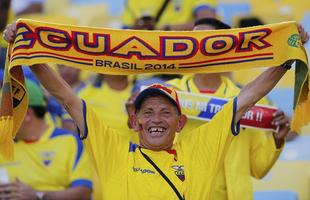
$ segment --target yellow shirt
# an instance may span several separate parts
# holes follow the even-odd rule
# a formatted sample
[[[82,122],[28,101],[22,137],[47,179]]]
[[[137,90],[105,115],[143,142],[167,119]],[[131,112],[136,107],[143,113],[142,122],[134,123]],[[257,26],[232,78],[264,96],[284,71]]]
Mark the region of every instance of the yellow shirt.
[[[231,145],[214,183],[214,188],[212,192],[212,199],[221,200],[227,199],[234,200],[244,199],[245,200],[253,198],[253,190],[251,176],[257,178],[262,178],[268,172],[280,155],[282,149],[277,149],[274,143],[274,140],[271,133],[255,129],[246,129],[242,128],[239,135],[233,140]],[[222,83],[212,96],[223,98],[231,98],[237,95],[241,91],[231,80],[224,76],[221,76]],[[168,82],[170,84],[178,90],[196,93],[200,93],[193,80],[193,75],[185,76],[181,79],[175,79]],[[187,124],[183,130],[179,135],[178,139],[183,139],[187,134],[191,134],[190,130],[207,122],[204,121],[189,119]],[[269,104],[268,99],[263,99],[258,103],[263,104]]]
[[[216,0],[170,0],[170,1],[163,13],[157,25],[159,27],[164,25],[171,24],[175,25],[187,23],[194,19],[195,13],[201,9],[206,8],[215,9],[217,2]],[[162,7],[164,0],[128,0],[124,10],[123,19],[123,25],[126,27],[134,26],[135,20],[143,16],[149,16],[156,17],[159,10]]]
[[[172,189],[158,173],[145,159],[141,154],[136,144],[131,143],[128,138],[118,134],[116,130],[109,128],[104,121],[99,117],[91,106],[87,105],[83,101],[83,108],[86,125],[83,136],[87,136],[85,141],[85,146],[94,164],[102,184],[103,199],[120,199],[124,200],[128,199],[143,200],[161,199],[166,200],[178,199],[176,195]],[[210,191],[214,177],[230,144],[232,137],[231,128],[234,128],[233,133],[237,134],[236,127],[232,125],[233,118],[236,107],[236,99],[226,104],[211,122],[194,130],[192,134],[188,134],[185,139],[174,145],[175,154],[169,153],[165,151],[154,152],[146,149],[141,150],[148,155],[169,178],[174,184],[180,193],[187,199],[210,199]]]
[[[82,143],[76,135],[67,131],[67,130],[55,128],[52,126],[49,127],[38,141],[29,143],[23,141],[19,141],[14,144],[14,162],[6,162],[0,158],[0,167],[6,168],[8,172],[11,181],[15,181],[16,176],[23,182],[32,186],[34,189],[44,191],[51,191],[62,190],[70,187],[83,186],[92,188],[92,178],[93,174],[90,167],[89,160]]]
[[[133,88],[133,84],[131,82],[125,90],[119,91],[111,89],[108,85],[103,82],[100,86],[97,86],[89,84],[78,93],[79,97],[86,101],[90,105],[93,107],[95,111],[102,120],[111,128],[119,130],[119,133],[131,137],[132,141],[138,142],[138,135],[128,128],[127,123],[128,116],[126,111],[125,104],[128,99],[131,95],[131,92]]]

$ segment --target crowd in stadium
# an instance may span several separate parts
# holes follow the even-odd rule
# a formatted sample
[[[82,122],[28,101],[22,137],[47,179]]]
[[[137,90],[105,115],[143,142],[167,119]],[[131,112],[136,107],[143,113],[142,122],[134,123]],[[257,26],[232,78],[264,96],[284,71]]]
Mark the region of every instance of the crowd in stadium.
[[[42,63],[29,66],[22,66],[29,102],[25,116],[14,140],[14,160],[7,160],[0,153],[0,200],[107,199],[183,199],[198,200],[203,199],[222,200],[306,200],[310,199],[310,125],[304,127],[298,132],[290,130],[293,107],[295,63],[289,62],[278,67],[250,69],[215,73],[150,74],[120,75],[100,74],[79,69],[71,65],[48,63]],[[309,0],[149,0],[0,0],[0,90],[8,89],[2,84],[5,74],[5,65],[8,60],[8,43],[13,43],[17,36],[16,20],[22,18],[54,23],[128,30],[159,31],[225,31],[228,35],[231,29],[253,27],[288,21],[297,21],[300,41],[306,50],[310,50],[309,40],[310,26],[310,4]],[[177,95],[182,93],[228,100],[211,121],[187,116],[185,110],[190,106]],[[240,126],[240,120],[245,119],[244,114],[256,103],[275,110],[268,123],[277,128],[273,130],[258,128]]]

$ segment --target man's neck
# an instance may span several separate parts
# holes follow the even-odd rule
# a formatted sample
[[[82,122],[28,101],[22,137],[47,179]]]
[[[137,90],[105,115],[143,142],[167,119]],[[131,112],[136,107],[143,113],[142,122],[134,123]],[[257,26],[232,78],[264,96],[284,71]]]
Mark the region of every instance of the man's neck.
[[[221,75],[219,74],[195,74],[193,80],[196,86],[199,90],[199,91],[210,90],[216,91],[220,86],[222,82]]]

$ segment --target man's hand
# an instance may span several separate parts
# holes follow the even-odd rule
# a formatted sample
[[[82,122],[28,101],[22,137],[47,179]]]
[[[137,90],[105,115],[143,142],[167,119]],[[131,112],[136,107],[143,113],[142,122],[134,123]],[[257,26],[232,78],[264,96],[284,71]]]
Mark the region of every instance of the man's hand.
[[[25,184],[18,179],[16,179],[16,181],[12,183],[0,185],[0,199],[11,200],[35,200],[37,199],[36,192],[31,186]]]
[[[8,183],[4,184],[0,184],[0,200],[11,200],[16,199],[16,188],[14,184],[15,183]]]
[[[16,24],[14,21],[14,23],[7,25],[7,26],[4,32],[3,37],[8,43],[13,43],[15,39],[16,35]]]
[[[273,135],[275,142],[277,148],[281,148],[284,143],[286,136],[288,133],[290,129],[290,121],[288,117],[287,117],[283,111],[278,110],[278,111],[274,113],[272,124],[278,127],[278,131],[273,133]]]
[[[309,34],[304,30],[303,26],[299,25],[298,24],[298,29],[300,36],[302,44],[306,44],[308,42],[309,38]]]

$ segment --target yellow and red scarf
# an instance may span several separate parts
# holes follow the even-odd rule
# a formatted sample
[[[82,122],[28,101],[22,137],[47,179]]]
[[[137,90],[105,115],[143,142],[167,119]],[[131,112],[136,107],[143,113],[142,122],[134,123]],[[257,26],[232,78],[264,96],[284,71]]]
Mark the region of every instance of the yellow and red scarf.
[[[10,62],[6,64],[2,101],[0,123],[0,151],[8,157],[12,157],[12,141],[24,117],[28,103],[27,93],[26,93],[21,65],[31,65],[39,63],[54,63],[67,65],[84,70],[106,74],[122,74],[159,73],[203,73],[222,72],[261,67],[277,67],[290,60],[297,60],[296,69],[294,112],[292,127],[295,131],[310,121],[309,83],[307,56],[301,43],[296,23],[289,22],[239,29],[203,31],[192,31],[176,32],[121,30],[54,24],[22,19],[17,22],[17,36],[10,52]]]

